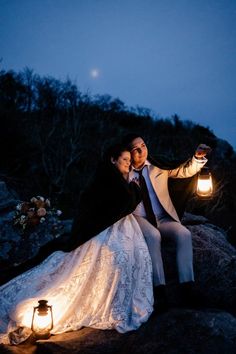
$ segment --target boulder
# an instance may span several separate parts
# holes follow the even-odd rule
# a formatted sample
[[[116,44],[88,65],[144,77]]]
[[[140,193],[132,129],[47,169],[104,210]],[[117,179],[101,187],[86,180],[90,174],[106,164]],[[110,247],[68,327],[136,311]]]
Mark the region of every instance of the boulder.
[[[115,331],[105,331],[88,328],[83,328],[82,330],[53,336],[48,340],[35,343],[28,341],[17,346],[0,346],[0,353],[22,353],[27,354],[42,353],[72,353],[94,354],[105,353],[160,353],[176,353],[192,353],[205,354],[236,353],[236,249],[228,242],[225,231],[213,225],[204,217],[188,214],[184,216],[183,222],[192,234],[196,291],[204,297],[204,305],[199,309],[188,309],[180,307],[181,300],[178,291],[178,279],[175,260],[175,247],[172,242],[163,241],[163,258],[167,281],[168,296],[171,308],[167,313],[160,315],[153,314],[147,322],[136,331],[120,334]],[[39,228],[27,238],[31,250],[26,252],[25,257],[31,258],[33,243],[43,237],[44,231]],[[4,235],[5,254],[8,252],[9,244],[13,242],[12,235],[9,239]],[[71,226],[71,219],[65,222],[65,227],[68,233]],[[12,263],[17,259],[17,253],[12,252]]]
[[[193,250],[193,256],[196,290],[204,299],[205,306],[208,307],[223,309],[236,314],[236,250],[227,240],[226,232],[222,229],[209,223],[206,218],[199,216],[187,214],[183,220],[186,227],[192,232]],[[170,303],[174,306],[180,304],[180,297],[178,291],[178,279],[175,261],[175,248],[172,242],[163,242],[163,259],[167,280],[167,288]]]
[[[148,322],[142,325],[138,330],[122,334],[112,330],[100,330],[89,328],[84,328],[78,331],[70,332],[52,336],[47,340],[40,340],[35,343],[30,340],[17,346],[2,346],[1,353],[30,354],[36,353],[45,354],[77,354],[81,353],[86,354],[142,354],[146,353],[153,354],[175,354],[179,353],[198,354],[232,354],[236,353],[236,318],[230,314],[222,311],[206,309],[199,311],[187,309],[176,309],[171,310],[164,314],[160,315],[152,315]]]
[[[12,212],[8,213],[8,215],[0,216],[0,224],[1,228],[0,241],[0,265],[5,267],[6,269],[11,268],[27,261],[28,260],[33,258],[39,251],[41,247],[47,244],[51,241],[64,235],[70,228],[72,221],[57,221],[52,217],[48,217],[45,223],[37,225],[35,228],[29,231],[23,232],[13,225],[12,217]],[[60,223],[60,229],[55,230],[54,223]]]
[[[0,213],[4,210],[5,210],[14,206],[15,204],[16,206],[16,199],[15,195],[11,192],[9,190],[7,187],[5,182],[4,181],[0,181]]]
[[[4,283],[21,272],[21,268],[16,268],[20,265],[26,262],[31,266],[29,260],[34,258],[42,247],[52,241],[59,238],[63,235],[69,234],[72,222],[71,220],[61,220],[55,215],[48,214],[45,222],[23,232],[21,228],[13,225],[13,220],[17,205],[20,201],[14,197],[12,193],[8,189],[4,182],[0,181],[0,268],[5,271],[0,273],[0,284]],[[43,255],[40,259],[43,260]]]

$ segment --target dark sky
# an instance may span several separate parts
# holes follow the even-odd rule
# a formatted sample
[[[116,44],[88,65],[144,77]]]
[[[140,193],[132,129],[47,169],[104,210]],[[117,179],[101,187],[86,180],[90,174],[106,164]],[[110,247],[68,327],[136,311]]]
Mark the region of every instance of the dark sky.
[[[152,109],[155,114],[163,118],[177,113],[183,119],[188,119],[211,128],[217,136],[228,141],[236,150],[236,0],[0,0],[0,55],[3,69],[21,70],[26,66],[31,68],[40,75],[49,75],[63,80],[69,77],[75,80],[81,91],[88,91],[92,94],[109,94],[115,98],[119,97],[127,106],[139,106]]]

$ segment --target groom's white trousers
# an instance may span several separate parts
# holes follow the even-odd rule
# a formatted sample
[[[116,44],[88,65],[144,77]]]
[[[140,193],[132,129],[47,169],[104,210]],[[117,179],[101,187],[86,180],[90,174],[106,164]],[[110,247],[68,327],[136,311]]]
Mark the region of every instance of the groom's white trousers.
[[[194,281],[193,262],[192,239],[190,231],[180,223],[168,217],[163,218],[161,221],[157,220],[157,229],[151,224],[143,217],[134,215],[144,235],[150,254],[152,260],[153,270],[153,279],[154,287],[165,283],[165,276],[164,272],[162,256],[161,251],[161,239],[166,238],[170,239],[174,241],[176,246],[176,259],[179,278],[179,282],[182,283],[183,282]]]

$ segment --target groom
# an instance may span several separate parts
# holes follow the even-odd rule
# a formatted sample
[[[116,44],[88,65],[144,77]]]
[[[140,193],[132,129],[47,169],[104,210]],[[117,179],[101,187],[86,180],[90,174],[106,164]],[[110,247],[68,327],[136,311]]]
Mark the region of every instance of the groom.
[[[153,159],[148,156],[148,149],[143,139],[139,135],[133,134],[129,134],[123,139],[131,152],[132,166],[129,176],[129,180],[135,180],[140,186],[142,193],[142,200],[135,209],[133,213],[137,220],[143,233],[147,243],[152,261],[153,267],[154,299],[154,308],[161,312],[167,309],[167,303],[165,285],[165,277],[161,252],[161,238],[168,238],[174,241],[176,245],[176,256],[182,301],[184,305],[193,306],[193,292],[192,290],[194,282],[192,242],[190,231],[185,227],[181,223],[170,197],[168,189],[168,178],[184,178],[193,176],[204,166],[207,161],[205,157],[210,148],[203,144],[199,145],[192,159],[172,169],[164,169],[157,167]]]

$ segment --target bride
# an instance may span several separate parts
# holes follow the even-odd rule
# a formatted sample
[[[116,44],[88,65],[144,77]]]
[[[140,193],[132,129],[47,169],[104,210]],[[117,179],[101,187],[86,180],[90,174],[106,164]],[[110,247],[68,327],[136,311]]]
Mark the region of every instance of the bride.
[[[81,209],[74,222],[72,242],[70,246],[70,252],[56,251],[37,266],[27,271],[0,287],[0,343],[11,344],[18,344],[27,339],[32,332],[31,327],[33,307],[38,305],[38,300],[45,299],[52,308],[54,326],[50,333],[55,334],[79,329],[84,326],[101,329],[115,329],[121,333],[137,329],[144,322],[148,319],[153,310],[152,269],[150,256],[142,233],[136,220],[131,213],[140,201],[139,188],[134,182],[128,183],[127,178],[131,161],[130,152],[117,144],[109,150],[103,163],[98,169],[94,180],[81,198]],[[99,190],[94,189],[99,183]]]

